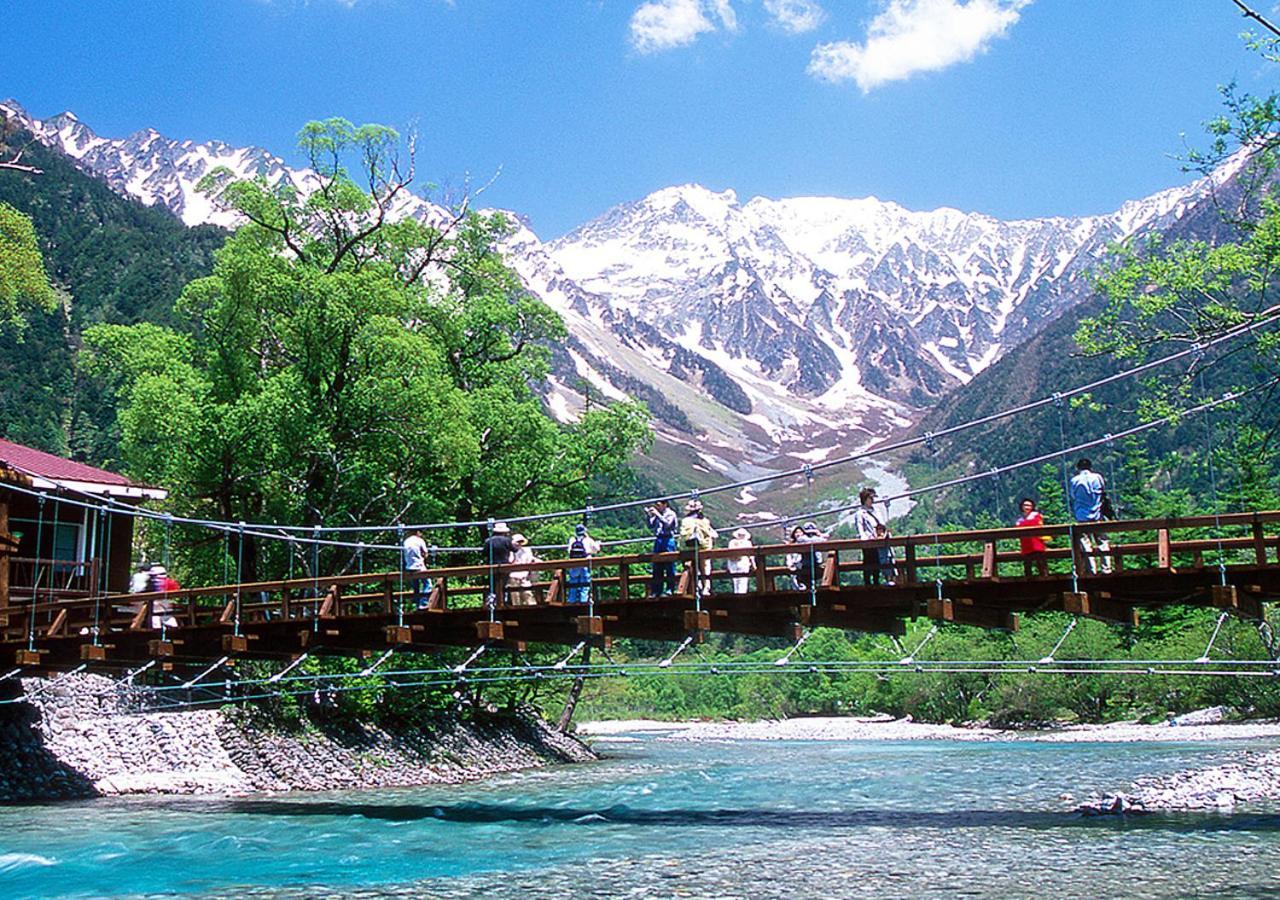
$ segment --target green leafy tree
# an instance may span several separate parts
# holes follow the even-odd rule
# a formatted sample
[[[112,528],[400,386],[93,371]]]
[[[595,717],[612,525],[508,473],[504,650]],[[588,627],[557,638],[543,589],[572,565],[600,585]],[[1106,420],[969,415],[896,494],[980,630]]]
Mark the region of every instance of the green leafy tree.
[[[534,387],[548,375],[548,344],[565,336],[559,316],[525,290],[497,248],[509,226],[501,216],[441,209],[426,222],[403,214],[414,167],[402,168],[395,131],[336,119],[307,124],[299,138],[316,178],[305,196],[290,185],[238,180],[218,169],[201,186],[247,220],[216,254],[213,274],[189,283],[177,305],[182,331],[156,325],[96,326],[85,331],[84,369],[116,393],[124,457],[132,475],[169,486],[180,508],[222,519],[309,524],[499,517],[583,502],[594,480],[621,470],[650,434],[644,407],[626,403],[596,408],[571,425],[557,423],[545,414]],[[322,559],[324,569],[352,564],[350,556]],[[259,568],[252,544],[246,558],[246,578]]]
[[[31,219],[7,204],[0,202],[0,330],[11,329],[20,332],[25,326],[24,313],[31,308],[53,311],[56,305],[56,296],[49,282]]]

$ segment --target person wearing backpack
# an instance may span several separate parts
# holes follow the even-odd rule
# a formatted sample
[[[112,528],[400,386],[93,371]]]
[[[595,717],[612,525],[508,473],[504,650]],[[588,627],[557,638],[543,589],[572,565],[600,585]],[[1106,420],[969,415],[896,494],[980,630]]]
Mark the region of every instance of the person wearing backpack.
[[[686,514],[680,524],[680,542],[682,549],[700,551],[709,551],[714,549],[714,543],[718,534],[704,513],[702,502],[693,498],[686,506]],[[711,585],[710,579],[711,565],[710,559],[703,559],[696,568],[701,570],[697,575],[698,581],[697,590],[699,597],[710,593]]]
[[[803,589],[807,590],[817,585],[821,577],[824,558],[822,551],[811,546],[802,549],[795,573],[797,584]],[[827,537],[814,522],[808,522],[803,525],[798,536],[793,535],[793,539],[796,543],[809,545],[826,541]]]
[[[646,519],[654,539],[652,552],[655,554],[676,552],[679,526],[677,515],[666,499],[660,499],[651,507],[645,509]],[[675,564],[673,560],[665,562],[654,562],[652,568],[651,595],[655,597],[673,594],[676,587]]]
[[[567,604],[589,604],[592,576],[590,564],[575,566],[567,570]],[[575,526],[575,533],[567,548],[568,558],[572,560],[588,560],[601,550],[601,544],[589,535],[585,524],[580,523]]]

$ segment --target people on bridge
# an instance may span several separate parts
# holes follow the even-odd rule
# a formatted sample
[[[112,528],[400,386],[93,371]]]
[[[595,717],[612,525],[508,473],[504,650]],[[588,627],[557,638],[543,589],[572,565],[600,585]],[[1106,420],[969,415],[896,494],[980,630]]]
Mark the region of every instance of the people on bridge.
[[[511,570],[508,582],[510,601],[514,606],[528,606],[537,605],[533,588],[534,574],[533,569]],[[511,538],[514,549],[511,560],[513,564],[531,565],[543,562],[528,545],[528,539],[522,534],[516,533]]]
[[[1030,534],[1020,538],[1020,541],[1025,574],[1029,577],[1034,569],[1042,577],[1048,577],[1047,538],[1044,534]],[[1015,523],[1016,527],[1029,528],[1039,528],[1044,526],[1043,516],[1037,508],[1035,500],[1025,496],[1020,502],[1020,516]]]
[[[143,593],[148,591],[150,583],[150,564],[141,559],[137,564],[135,571],[131,577],[129,588],[129,593]]]
[[[164,566],[158,564],[152,566],[149,571],[149,591],[157,593],[169,593],[179,591],[181,588],[178,582],[169,574]]]
[[[809,590],[817,587],[820,581],[824,557],[822,551],[812,547],[803,547],[798,554],[799,558],[793,570],[796,583],[800,589]],[[798,536],[793,530],[793,541],[799,544],[814,544],[827,540],[827,535],[812,521],[804,524],[799,530]]]
[[[589,604],[592,581],[592,571],[589,562],[585,565],[575,566],[567,569],[567,602],[571,604]],[[567,557],[572,560],[588,560],[600,551],[601,547],[600,543],[590,536],[585,524],[579,522],[575,527],[575,533],[567,548]]]
[[[889,544],[890,532],[885,524],[877,524],[875,529],[876,539],[882,543],[878,549],[879,575],[882,583],[886,585],[895,585],[897,576],[896,563],[893,547]]]
[[[164,566],[158,564],[150,567],[148,588],[150,592],[167,594],[181,590],[180,584],[169,574]],[[159,629],[163,625],[167,627],[177,627],[177,619],[172,615],[173,607],[173,602],[166,597],[152,602],[151,628]]]
[[[491,535],[484,541],[483,550],[488,565],[492,567],[502,566],[511,562],[515,548],[512,540],[510,526],[505,522],[498,522],[492,526]],[[501,605],[507,603],[506,592],[509,576],[508,571],[490,569],[490,588],[488,603]]]
[[[402,568],[412,587],[414,607],[424,609],[428,606],[431,589],[431,581],[425,574],[428,570],[429,551],[420,529],[411,529],[404,539],[402,546]]]
[[[1103,521],[1103,508],[1106,497],[1105,482],[1102,475],[1092,470],[1092,461],[1082,457],[1076,464],[1077,474],[1070,479],[1069,490],[1072,513],[1077,523],[1090,523]],[[1111,574],[1112,564],[1108,535],[1100,531],[1077,533],[1077,541],[1081,550],[1087,555],[1089,568],[1092,573]],[[1093,555],[1095,544],[1100,555],[1101,563],[1098,556]]]
[[[743,555],[729,558],[726,564],[728,571],[733,575],[732,582],[732,589],[734,594],[746,594],[749,586],[749,574],[756,569],[754,554],[744,553]],[[745,550],[754,549],[750,532],[745,528],[738,528],[733,533],[728,545],[729,549]]]
[[[862,551],[862,571],[864,585],[880,584],[880,557],[879,548],[871,544],[877,540],[876,526],[884,526],[885,522],[876,511],[874,507],[877,494],[873,487],[865,487],[859,493],[860,506],[855,512],[853,521],[859,540],[868,544]]]
[[[668,499],[656,500],[653,506],[645,509],[647,524],[653,536],[653,554],[676,553],[679,522],[675,510],[671,508]],[[675,560],[662,562],[654,561],[652,569],[651,596],[666,596],[674,593],[676,587]]]
[[[797,546],[793,551],[786,553],[784,560],[785,564],[790,573],[791,588],[797,590],[802,589],[799,576],[807,551]],[[802,525],[797,525],[792,528],[789,537],[789,543],[796,545],[803,543],[804,532]]]
[[[698,553],[713,550],[718,534],[705,514],[702,502],[694,498],[686,504],[686,514],[680,524],[680,543],[685,549],[694,550],[696,563],[690,567],[690,571],[695,572],[696,590],[699,596],[707,595],[711,589],[711,559],[697,559]]]

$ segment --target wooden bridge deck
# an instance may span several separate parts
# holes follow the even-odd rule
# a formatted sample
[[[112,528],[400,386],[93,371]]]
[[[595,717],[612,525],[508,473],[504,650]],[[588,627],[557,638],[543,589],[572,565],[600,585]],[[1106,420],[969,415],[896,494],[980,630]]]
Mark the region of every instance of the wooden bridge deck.
[[[153,660],[200,663],[230,657],[289,660],[304,652],[368,657],[392,647],[418,652],[484,643],[515,648],[538,643],[573,645],[584,640],[606,646],[617,637],[673,641],[718,632],[797,638],[805,628],[818,626],[902,634],[906,618],[918,616],[990,628],[1016,628],[1018,614],[1054,609],[1115,622],[1134,623],[1140,610],[1173,604],[1206,606],[1257,619],[1265,603],[1280,600],[1280,512],[1047,526],[1037,532],[1052,537],[1049,575],[1030,574],[1016,547],[1028,530],[1010,528],[889,538],[898,560],[896,585],[861,585],[862,550],[872,545],[846,540],[811,544],[826,556],[813,590],[793,590],[781,558],[796,545],[754,547],[755,572],[747,576],[747,593],[733,594],[725,560],[742,556],[741,550],[719,550],[698,554],[713,565],[712,590],[699,598],[686,571],[675,596],[648,597],[649,571],[654,560],[689,564],[691,553],[599,556],[591,560],[593,604],[566,604],[566,571],[583,560],[557,560],[537,563],[536,606],[499,605],[491,612],[483,601],[497,575],[530,566],[455,566],[433,570],[429,608],[414,609],[412,584],[398,571],[199,588],[164,594],[41,597],[14,590],[0,608],[0,656],[33,671],[59,671],[85,663],[123,666]],[[1114,573],[1090,575],[1089,558],[1068,536],[1088,532],[1110,534]]]

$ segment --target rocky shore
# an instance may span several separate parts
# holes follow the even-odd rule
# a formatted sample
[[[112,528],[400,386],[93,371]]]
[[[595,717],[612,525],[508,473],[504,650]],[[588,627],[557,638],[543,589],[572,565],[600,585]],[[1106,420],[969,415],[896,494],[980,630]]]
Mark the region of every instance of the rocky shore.
[[[1211,717],[1190,715],[1159,724],[1125,722],[1097,725],[1071,725],[1021,730],[925,723],[885,715],[869,717],[814,717],[748,722],[663,722],[652,720],[624,720],[580,723],[577,733],[594,736],[616,736],[631,733],[653,734],[660,739],[686,741],[757,740],[769,741],[786,740],[822,741],[875,740],[895,741],[908,740],[1068,742],[1217,741],[1252,739],[1274,739],[1280,743],[1280,721],[1226,722]]]
[[[80,674],[55,681],[23,680],[23,702],[0,705],[0,750],[7,762],[0,770],[0,803],[124,794],[237,794],[268,791],[354,789],[468,781],[515,770],[594,759],[592,751],[576,739],[560,734],[532,713],[474,713],[464,716],[441,714],[426,721],[393,726],[312,723],[305,727],[281,730],[243,711],[195,710],[176,712],[139,712],[137,699],[114,690],[114,682],[98,676]]]
[[[1232,812],[1238,804],[1280,801],[1280,751],[1266,753],[1244,752],[1237,761],[1201,770],[1189,770],[1166,775],[1140,777],[1128,791],[1091,796],[1078,806],[1077,810],[1088,815],[1135,814],[1170,811],[1207,811]]]
[[[1124,722],[1101,725],[1073,725],[1031,730],[1014,730],[924,723],[888,716],[866,717],[820,717],[758,722],[663,722],[648,720],[590,722],[579,725],[579,733],[615,740],[627,740],[627,734],[648,734],[660,740],[711,742],[730,740],[787,741],[913,740],[1130,743],[1135,742],[1191,742],[1259,740],[1260,749],[1241,751],[1232,762],[1201,770],[1191,770],[1139,778],[1127,791],[1092,795],[1072,808],[1086,815],[1135,814],[1178,811],[1232,811],[1240,804],[1280,803],[1280,749],[1280,721],[1225,722],[1225,710],[1215,708],[1172,718],[1161,725]]]

